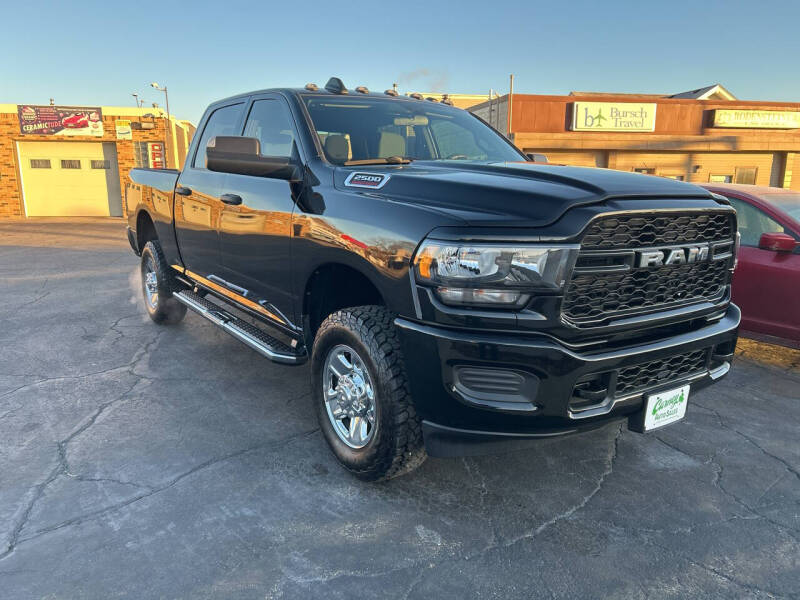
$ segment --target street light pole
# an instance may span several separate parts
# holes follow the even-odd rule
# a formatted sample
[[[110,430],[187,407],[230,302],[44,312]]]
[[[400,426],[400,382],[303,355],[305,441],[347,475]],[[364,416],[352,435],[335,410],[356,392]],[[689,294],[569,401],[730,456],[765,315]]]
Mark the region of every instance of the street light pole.
[[[169,107],[168,94],[168,89],[166,85],[162,89],[157,82],[153,82],[149,85],[155,89],[161,91],[165,93],[166,114],[165,133],[165,145],[164,149],[165,163],[168,167],[167,160],[168,146],[169,134],[169,130],[171,126]]]

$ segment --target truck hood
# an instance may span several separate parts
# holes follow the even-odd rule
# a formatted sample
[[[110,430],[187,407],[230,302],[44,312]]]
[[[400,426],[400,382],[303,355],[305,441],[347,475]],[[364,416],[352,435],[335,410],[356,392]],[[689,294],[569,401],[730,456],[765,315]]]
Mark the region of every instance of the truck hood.
[[[472,225],[546,226],[558,220],[566,211],[577,206],[598,203],[610,198],[710,198],[711,194],[700,187],[665,178],[604,169],[559,166],[527,163],[496,163],[416,161],[407,165],[341,167],[336,169],[335,182],[337,189],[374,195],[390,200],[416,204],[441,211]],[[389,176],[377,189],[348,185],[347,180],[353,173]]]

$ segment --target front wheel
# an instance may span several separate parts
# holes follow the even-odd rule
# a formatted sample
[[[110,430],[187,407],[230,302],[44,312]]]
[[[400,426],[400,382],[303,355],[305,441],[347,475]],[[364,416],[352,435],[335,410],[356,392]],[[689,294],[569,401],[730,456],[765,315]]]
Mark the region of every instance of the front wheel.
[[[391,313],[379,306],[362,306],[338,311],[327,318],[320,327],[312,350],[312,396],[321,429],[327,442],[340,463],[358,478],[371,481],[391,478],[409,472],[423,463],[426,457],[422,440],[421,425],[412,404],[399,342]]]
[[[147,242],[141,253],[141,279],[145,306],[150,317],[155,322],[161,324],[174,324],[180,322],[185,316],[187,308],[172,297],[173,285],[173,278],[165,259],[159,243],[155,240]]]

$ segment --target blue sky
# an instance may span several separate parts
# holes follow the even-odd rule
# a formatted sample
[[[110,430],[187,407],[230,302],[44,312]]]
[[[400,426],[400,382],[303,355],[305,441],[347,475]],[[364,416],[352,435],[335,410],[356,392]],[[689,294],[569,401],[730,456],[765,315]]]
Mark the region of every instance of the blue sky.
[[[460,93],[487,93],[490,88],[507,92],[509,73],[514,73],[516,93],[565,94],[572,90],[659,93],[675,93],[720,81],[741,99],[800,101],[800,1],[736,1],[605,2],[524,0],[443,2],[427,1],[270,2],[225,2],[52,2],[18,3],[4,10],[15,26],[4,28],[5,61],[0,62],[0,103],[47,103],[52,96],[58,104],[133,105],[132,92],[163,105],[163,95],[147,86],[153,80],[169,87],[171,112],[196,122],[209,102],[239,92],[276,86],[300,86],[311,80],[323,85],[330,75],[340,76],[350,88],[361,84],[380,91],[398,81],[401,91],[444,91]]]

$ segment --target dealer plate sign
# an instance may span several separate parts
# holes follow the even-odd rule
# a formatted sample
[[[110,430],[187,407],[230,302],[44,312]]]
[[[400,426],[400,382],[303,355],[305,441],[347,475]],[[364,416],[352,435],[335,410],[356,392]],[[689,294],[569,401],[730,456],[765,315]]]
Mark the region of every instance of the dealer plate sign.
[[[646,398],[645,408],[644,431],[653,430],[680,420],[684,418],[688,401],[690,386],[688,385],[679,388],[651,395]]]

